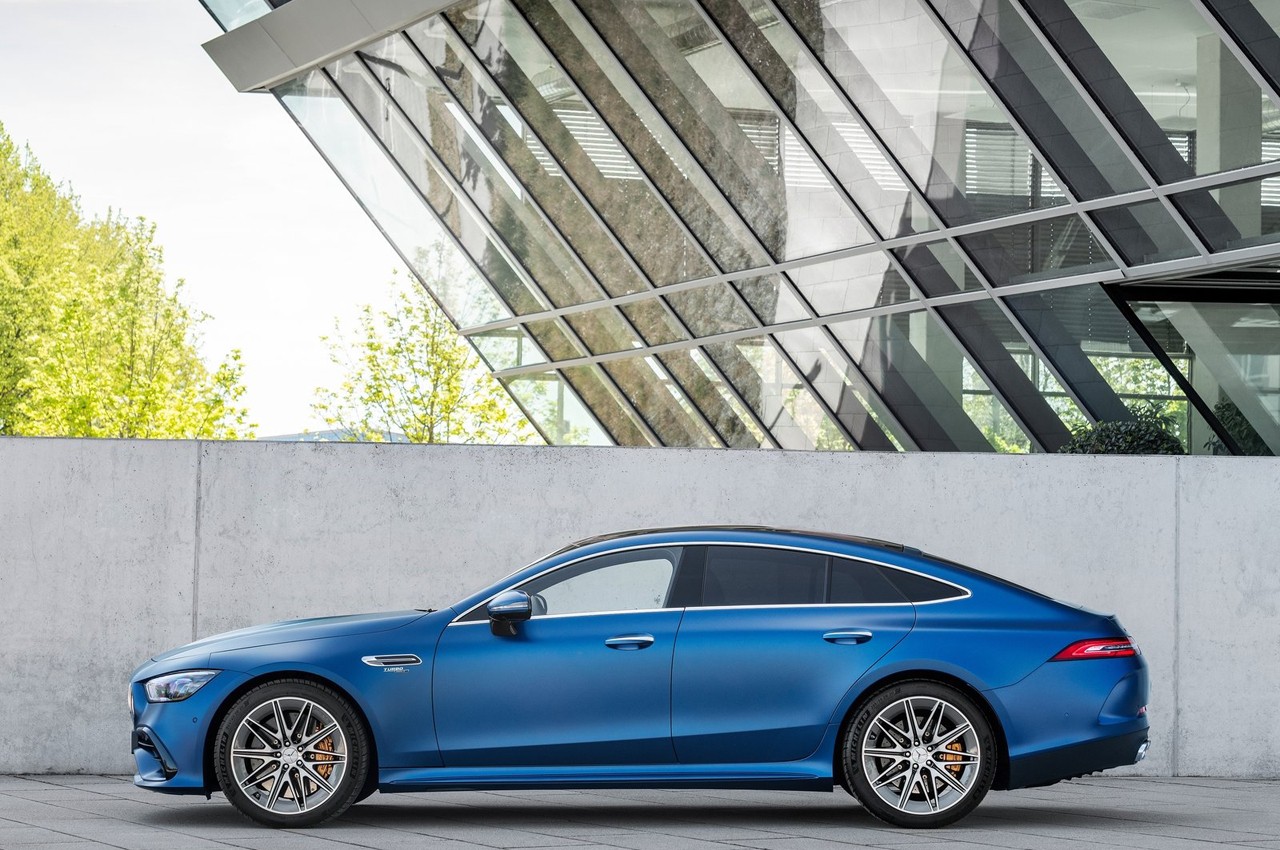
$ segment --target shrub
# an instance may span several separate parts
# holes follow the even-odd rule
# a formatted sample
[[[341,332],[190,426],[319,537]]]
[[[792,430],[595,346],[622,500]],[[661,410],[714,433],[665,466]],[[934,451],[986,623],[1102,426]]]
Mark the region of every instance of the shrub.
[[[1070,441],[1058,450],[1062,453],[1087,454],[1121,454],[1134,455],[1149,454],[1180,455],[1185,453],[1182,444],[1169,429],[1173,424],[1171,419],[1154,405],[1132,410],[1132,418],[1127,420],[1102,422],[1074,430]]]

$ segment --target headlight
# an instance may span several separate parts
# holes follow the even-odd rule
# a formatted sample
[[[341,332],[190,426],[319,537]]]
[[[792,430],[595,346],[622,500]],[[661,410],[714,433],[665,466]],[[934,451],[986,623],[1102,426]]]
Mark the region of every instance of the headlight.
[[[217,675],[218,671],[210,670],[191,670],[160,676],[144,682],[148,702],[175,702],[185,700],[194,694],[209,681]]]

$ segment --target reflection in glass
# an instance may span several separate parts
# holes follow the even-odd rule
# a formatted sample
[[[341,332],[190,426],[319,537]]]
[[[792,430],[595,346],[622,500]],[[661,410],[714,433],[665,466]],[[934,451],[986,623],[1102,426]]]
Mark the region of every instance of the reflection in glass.
[[[798,378],[791,367],[769,339],[761,336],[731,342],[711,343],[703,348],[734,385],[782,448],[808,450],[846,451],[855,449]]]
[[[1056,61],[1043,47],[1009,0],[930,0],[974,61],[975,65],[1019,118],[1019,122],[1078,198],[1089,199],[1144,188],[1144,181],[1099,120],[1088,107]]]
[[[961,256],[948,242],[934,242],[895,249],[893,252],[923,292],[929,296],[947,295],[962,291],[981,290],[982,285]]]
[[[647,345],[662,345],[681,341],[688,338],[677,322],[664,308],[658,299],[648,299],[623,305],[621,309],[623,313],[636,329]]]
[[[902,236],[934,229],[929,215],[871,139],[861,120],[849,110],[792,29],[779,21],[767,5],[757,0],[703,0],[703,5],[772,96],[775,103],[795,125],[883,237]]]
[[[517,328],[501,328],[469,335],[467,339],[480,355],[492,372],[545,362],[545,358],[524,332]]]
[[[1212,408],[1214,415],[1245,455],[1280,455],[1280,304],[1269,301],[1226,303],[1138,298],[1130,302],[1131,308],[1202,399]],[[1196,433],[1194,426],[1189,437],[1190,448],[1195,452],[1229,453],[1221,440],[1206,430]]]
[[[518,402],[551,445],[613,445],[612,441],[591,415],[576,395],[555,371],[504,379],[502,382],[507,390]]]
[[[793,259],[860,244],[870,240],[844,196],[836,190],[809,152],[779,116],[771,101],[759,91],[694,5],[687,0],[652,3],[639,0],[587,0],[578,4],[582,12],[695,158],[775,260]],[[551,3],[572,26],[575,16],[564,1]],[[615,125],[625,143],[632,137]],[[587,89],[591,83],[579,77],[579,82]]]
[[[665,446],[682,447],[713,447],[721,444],[701,420],[683,392],[653,356],[609,361],[601,365],[636,409],[642,412],[649,425]]]
[[[788,270],[788,275],[802,295],[819,315],[829,315],[879,306],[885,306],[914,300],[909,287],[884,253],[874,252]]]
[[[511,314],[495,296],[487,284],[476,275],[467,259],[443,235],[439,222],[394,166],[320,71],[314,71],[273,90],[281,102],[325,156],[367,212],[461,329],[509,318]],[[463,240],[471,257],[490,258],[483,238],[475,250]],[[443,262],[452,272],[438,279],[433,276]],[[466,217],[453,216],[454,223],[460,225]],[[489,269],[497,268],[496,257]]]
[[[810,313],[786,284],[786,278],[781,275],[768,275],[737,280],[731,284],[741,295],[762,325],[771,325],[803,320],[811,317]]]
[[[637,415],[611,384],[600,372],[598,366],[580,366],[563,369],[563,376],[586,403],[591,411],[610,434],[616,444],[626,446],[650,446],[655,444],[639,423]]]
[[[1273,87],[1280,87],[1280,6],[1272,0],[1205,0],[1205,4],[1236,40],[1255,65],[1259,67]]]
[[[505,0],[492,0],[483,4],[465,2],[445,12],[443,18],[493,78],[509,102],[536,133],[556,165],[568,174],[656,286],[709,275],[719,271],[707,263],[698,244],[691,240],[636,171],[632,160],[614,139],[593,108],[583,101],[555,58],[544,49],[522,15]],[[592,61],[589,55],[574,47],[572,35],[563,35],[547,40],[556,46],[559,58],[567,64]],[[723,234],[725,218],[710,210],[696,222]],[[536,22],[543,19],[560,21],[547,5],[531,10]],[[759,258],[740,253],[735,269],[755,265]],[[608,113],[612,99],[593,98]],[[693,232],[702,235],[693,218],[685,217]],[[622,134],[634,144],[635,132]],[[598,72],[586,84],[602,80]],[[704,245],[717,244],[704,237]]]
[[[1122,421],[1130,418],[1130,406],[1153,407],[1175,419],[1177,434],[1188,450],[1194,450],[1195,440],[1189,440],[1193,413],[1184,394],[1100,285],[1093,284],[1009,297],[1006,302],[1091,415],[1098,421]]]
[[[1148,202],[1127,207],[1098,210],[1092,215],[1127,264],[1136,265],[1193,256],[1198,252],[1160,202]]]
[[[702,352],[696,348],[659,354],[658,358],[680,385],[688,397],[703,414],[727,448],[751,448],[770,447],[766,437],[753,418],[720,377]]]
[[[1280,176],[1265,179],[1241,182],[1209,190],[1199,190],[1172,196],[1173,203],[1182,211],[1192,226],[1214,252],[1276,242],[1280,237]]]
[[[1262,128],[1274,125],[1280,114],[1190,0],[1145,0],[1141,3],[1100,3],[1096,0],[1023,0],[1029,10],[1156,177],[1163,183],[1264,162]]]
[[[1001,286],[1110,270],[1115,268],[1115,264],[1079,216],[1070,215],[959,237],[959,241],[994,286]]]
[[[957,225],[1065,202],[1062,191],[1026,147],[1004,113],[920,5],[923,0],[847,0],[815,6],[808,0],[777,0],[790,22],[822,61],[890,150],[947,224]]]
[[[218,23],[224,31],[229,31],[269,13],[273,7],[265,0],[201,0],[202,4]]]
[[[721,283],[669,294],[666,300],[695,337],[710,336],[756,326],[757,323],[748,308],[735,298],[728,284]]]
[[[617,310],[611,307],[590,311],[565,315],[564,319],[586,346],[590,354],[603,354],[639,348],[642,344]]]
[[[860,448],[867,450],[893,451],[902,449],[901,435],[895,434],[889,426],[891,418],[864,380],[848,363],[820,328],[808,328],[775,334],[774,339],[787,353],[818,394],[852,435]]]
[[[548,319],[528,322],[524,327],[527,332],[537,343],[551,360],[557,362],[576,359],[585,356],[586,352],[575,342],[560,321],[555,319]]]
[[[1070,439],[1070,430],[1088,423],[1083,414],[1033,352],[1014,326],[993,301],[984,300],[938,307],[940,315],[1000,392],[1002,397],[1048,451],[1055,451]]]
[[[887,404],[921,450],[1029,451],[1030,441],[946,333],[930,315],[921,311],[858,319],[834,324],[829,328],[879,396]]]

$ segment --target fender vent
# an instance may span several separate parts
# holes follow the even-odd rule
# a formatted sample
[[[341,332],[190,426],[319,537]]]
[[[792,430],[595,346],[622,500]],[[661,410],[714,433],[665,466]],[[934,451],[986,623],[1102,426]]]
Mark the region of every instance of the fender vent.
[[[367,665],[375,667],[398,667],[420,665],[423,661],[415,654],[389,654],[385,655],[364,656],[361,660]]]

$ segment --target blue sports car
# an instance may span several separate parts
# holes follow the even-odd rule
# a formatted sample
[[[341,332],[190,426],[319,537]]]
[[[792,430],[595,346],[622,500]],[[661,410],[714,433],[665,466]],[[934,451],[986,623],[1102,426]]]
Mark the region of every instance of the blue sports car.
[[[903,546],[841,535],[752,527],[719,526],[630,532],[580,541],[444,609],[290,621],[207,638],[156,657],[134,672],[130,692],[137,785],[161,792],[208,795],[219,788],[242,814],[269,827],[304,827],[327,821],[375,791],[584,788],[743,788],[829,791],[840,784],[877,818],[902,827],[938,827],[972,812],[988,791],[1041,785],[1141,760],[1147,747],[1147,668],[1138,648],[1114,617],[1071,606],[989,575]]]

